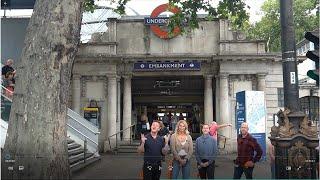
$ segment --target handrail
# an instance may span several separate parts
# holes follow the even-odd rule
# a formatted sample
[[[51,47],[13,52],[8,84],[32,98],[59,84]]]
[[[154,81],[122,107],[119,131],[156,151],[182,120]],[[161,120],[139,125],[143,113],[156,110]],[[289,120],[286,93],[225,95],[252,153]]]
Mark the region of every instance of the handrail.
[[[108,137],[108,139],[110,150],[112,149],[110,139],[112,138],[110,137],[116,136],[116,147],[118,147],[118,142],[117,144],[118,139],[117,141],[117,135],[122,132],[128,129],[134,127],[132,126],[136,126],[136,124],[134,124],[130,126],[122,130],[121,130],[118,132]],[[130,145],[131,143],[132,135],[130,138]]]
[[[118,132],[114,134],[109,136],[108,138],[110,138],[128,129],[136,125],[137,124],[134,124],[130,126],[122,130],[121,130]]]
[[[67,113],[67,116],[74,120],[81,125],[87,129],[91,132],[95,134],[96,135],[101,133],[99,131],[97,132],[94,131],[88,127],[84,124],[79,121],[73,116]],[[3,98],[4,97],[11,102],[12,102],[12,98],[11,100],[10,98],[6,96],[2,93]],[[3,89],[12,93],[13,92],[3,86],[2,84],[1,86]],[[68,112],[69,110],[71,111],[75,113],[75,112],[68,108]]]
[[[3,93],[2,92],[4,91],[1,91],[1,95],[11,102],[12,102],[12,99],[8,97]],[[11,92],[9,93],[13,93],[13,92],[5,87],[1,84],[1,87],[5,90]]]
[[[99,131],[97,132],[94,131],[81,122],[79,121],[74,117],[67,113],[67,116],[71,118],[84,127],[96,135],[99,134],[101,133]],[[71,111],[75,113],[75,112],[68,108],[68,112],[70,110]]]
[[[79,131],[70,125],[68,123],[67,126],[68,126],[74,130],[78,133],[85,137],[87,139],[88,139],[95,144],[98,145],[98,143],[97,143],[93,140]]]

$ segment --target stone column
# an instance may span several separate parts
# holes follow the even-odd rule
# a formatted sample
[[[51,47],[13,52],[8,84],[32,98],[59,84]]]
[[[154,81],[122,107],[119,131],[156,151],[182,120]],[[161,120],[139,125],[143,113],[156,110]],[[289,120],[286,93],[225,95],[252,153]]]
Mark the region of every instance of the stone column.
[[[110,150],[109,141],[108,143],[108,138],[112,135],[116,133],[116,129],[117,109],[117,85],[116,76],[109,76],[108,79],[108,88],[107,107],[108,111],[107,116],[107,140],[105,143],[105,151],[106,151]],[[114,136],[110,138],[111,148],[115,148],[116,144],[116,136]]]
[[[72,83],[72,106],[73,110],[79,114],[80,114],[81,104],[81,93],[80,89],[81,85],[80,78],[81,76],[78,74],[73,74]]]
[[[132,112],[132,102],[131,85],[131,76],[123,76],[124,80],[124,88],[123,105],[123,129],[126,129],[125,131],[123,133],[123,140],[125,141],[129,141],[131,136],[131,128],[127,129],[131,124]]]
[[[213,120],[213,104],[212,87],[212,79],[213,75],[205,75],[204,77],[205,81],[204,86],[204,121],[206,124],[210,124]]]
[[[219,118],[220,124],[231,123],[229,106],[229,97],[228,78],[228,74],[224,73],[222,73],[219,75],[219,79],[220,85],[219,83],[220,91],[219,90],[220,98],[220,116]],[[230,138],[231,132],[231,128],[221,128],[218,132],[225,136]]]
[[[121,121],[121,86],[120,88],[121,84],[121,78],[119,77],[117,77],[117,115],[116,128],[116,132],[119,132],[120,131]],[[117,141],[119,142],[121,139],[121,137],[119,133],[117,136]]]
[[[265,91],[266,83],[266,79],[265,81],[266,74],[258,74],[256,75],[257,77],[257,90],[260,91]]]

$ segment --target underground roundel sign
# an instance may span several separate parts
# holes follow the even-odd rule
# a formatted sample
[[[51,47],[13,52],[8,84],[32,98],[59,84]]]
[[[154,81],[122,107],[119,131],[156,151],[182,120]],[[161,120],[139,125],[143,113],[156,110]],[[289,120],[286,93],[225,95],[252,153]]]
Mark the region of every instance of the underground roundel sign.
[[[176,13],[180,11],[180,10],[178,7],[174,6],[169,6],[169,4],[163,4],[155,8],[151,14],[150,18],[145,18],[145,23],[146,25],[150,25],[150,29],[152,30],[155,35],[163,39],[168,39],[177,36],[181,32],[179,27],[174,27],[173,34],[173,35],[169,37],[169,33],[168,31],[161,28],[160,25],[167,25],[168,23],[169,18],[165,17],[157,17],[163,12],[169,11],[175,14]]]

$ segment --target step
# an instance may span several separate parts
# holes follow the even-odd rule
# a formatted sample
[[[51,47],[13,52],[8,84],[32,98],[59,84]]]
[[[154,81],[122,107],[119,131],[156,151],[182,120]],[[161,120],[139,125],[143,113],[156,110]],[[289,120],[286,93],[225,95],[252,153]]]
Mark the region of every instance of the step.
[[[82,146],[78,144],[73,142],[74,143],[68,144],[68,151],[74,149],[81,147]]]
[[[138,145],[120,145],[119,148],[120,150],[120,148],[127,149],[136,149],[140,146]]]
[[[79,147],[80,148],[73,149],[68,151],[68,155],[70,156],[74,156],[84,152],[84,150],[83,149]]]
[[[74,141],[75,143],[75,141],[69,138],[68,137],[67,142],[68,144],[72,144]]]
[[[82,159],[82,161],[79,161],[71,165],[70,164],[70,169],[72,173],[76,173],[75,172],[80,170],[84,168],[85,167],[89,166],[89,165],[98,161],[102,159],[101,158],[100,156],[98,157],[93,156],[86,158],[86,159],[85,163]]]
[[[125,149],[119,148],[117,151],[117,153],[131,153],[129,154],[133,153],[137,153],[137,149],[136,148],[134,149],[130,148],[132,149]]]
[[[74,156],[69,157],[69,161],[70,167],[73,167],[75,163],[79,162],[84,160],[84,155],[82,152],[81,154]],[[93,153],[86,153],[86,159],[94,155]]]

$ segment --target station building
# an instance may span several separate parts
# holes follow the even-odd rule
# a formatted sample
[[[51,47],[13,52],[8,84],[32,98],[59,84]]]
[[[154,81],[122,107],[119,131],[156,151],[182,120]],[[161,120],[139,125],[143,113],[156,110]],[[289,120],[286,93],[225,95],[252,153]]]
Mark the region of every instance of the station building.
[[[182,113],[187,121],[194,124],[193,128],[194,133],[201,132],[199,124],[215,122],[219,124],[231,123],[234,127],[219,129],[219,133],[227,138],[225,151],[236,151],[236,122],[235,117],[236,93],[244,90],[263,91],[265,95],[265,100],[267,116],[266,121],[266,136],[269,136],[270,129],[274,123],[274,116],[283,105],[283,84],[281,54],[272,54],[265,51],[265,42],[258,40],[248,40],[242,32],[232,30],[229,20],[218,20],[208,21],[200,18],[199,28],[192,30],[169,39],[160,38],[152,31],[149,25],[145,25],[143,18],[122,18],[118,19],[112,18],[108,19],[108,30],[103,33],[93,35],[89,42],[80,45],[74,64],[70,97],[70,107],[80,114],[84,114],[85,108],[90,106],[90,102],[95,101],[98,107],[100,117],[97,124],[100,128],[99,143],[99,151],[107,151],[118,141],[128,141],[133,137],[135,125],[140,119],[141,113],[146,113],[150,119],[156,117],[153,115],[163,116],[164,113]],[[123,130],[122,136],[113,135]]]

